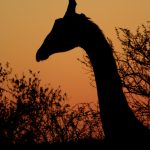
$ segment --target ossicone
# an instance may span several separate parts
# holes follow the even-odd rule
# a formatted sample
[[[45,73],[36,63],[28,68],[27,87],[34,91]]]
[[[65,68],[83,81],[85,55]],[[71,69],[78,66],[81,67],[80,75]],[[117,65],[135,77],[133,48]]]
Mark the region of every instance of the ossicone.
[[[65,17],[67,17],[72,16],[76,14],[76,4],[77,6],[76,0],[69,0],[69,2],[67,10],[64,16]]]

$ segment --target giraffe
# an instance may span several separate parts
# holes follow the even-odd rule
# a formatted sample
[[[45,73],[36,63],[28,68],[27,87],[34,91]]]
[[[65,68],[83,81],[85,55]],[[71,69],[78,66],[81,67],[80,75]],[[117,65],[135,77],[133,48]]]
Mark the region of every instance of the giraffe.
[[[36,53],[36,58],[37,62],[48,59],[52,54],[61,52],[65,52],[70,50],[76,47],[80,47],[85,50],[90,59],[94,71],[97,89],[99,103],[100,109],[100,114],[102,122],[102,126],[104,131],[105,137],[105,141],[111,143],[115,143],[119,142],[126,143],[133,143],[135,140],[135,143],[142,142],[150,142],[150,133],[149,129],[144,126],[140,121],[138,121],[134,114],[128,105],[127,101],[122,89],[121,81],[120,77],[118,73],[116,63],[113,54],[112,47],[110,46],[101,29],[84,14],[76,14],[76,0],[69,0],[68,8],[63,18],[56,19],[53,27],[50,33],[48,34],[43,43]]]

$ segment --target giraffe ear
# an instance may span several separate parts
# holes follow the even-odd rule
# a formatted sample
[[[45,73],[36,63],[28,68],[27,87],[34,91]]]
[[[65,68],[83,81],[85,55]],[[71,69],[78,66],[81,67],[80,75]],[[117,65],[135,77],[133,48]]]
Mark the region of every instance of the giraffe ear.
[[[75,11],[76,7],[76,4],[77,6],[76,0],[69,0],[69,4],[66,12],[64,17],[72,16],[76,14],[76,9]]]

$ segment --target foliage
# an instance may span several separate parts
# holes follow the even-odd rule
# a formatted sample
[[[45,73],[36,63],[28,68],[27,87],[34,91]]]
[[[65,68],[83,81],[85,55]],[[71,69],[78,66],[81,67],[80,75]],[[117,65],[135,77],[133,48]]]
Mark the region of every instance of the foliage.
[[[95,78],[95,77],[92,65],[88,55],[86,54],[84,54],[82,59],[78,58],[78,61],[82,63],[80,64],[82,64],[86,67],[83,68],[87,71],[87,74],[89,74],[90,84],[92,87],[96,87]]]
[[[116,58],[119,72],[125,92],[130,102],[130,103],[136,114],[144,123],[150,126],[150,26],[142,25],[137,28],[137,29],[135,33],[131,32],[129,29],[123,28],[116,29],[117,35],[118,38],[121,44],[123,52],[121,53],[115,53]]]
[[[118,68],[119,75],[120,75],[124,91],[127,97],[129,104],[135,113],[138,118],[146,125],[150,128],[150,26],[142,25],[137,28],[136,33],[132,33],[129,29],[123,28],[116,29],[117,36],[120,42],[122,47],[122,51],[116,52],[118,51],[114,51],[114,48],[110,40],[108,40],[111,46],[114,53],[114,54]],[[84,60],[79,60],[86,68],[90,74],[90,80],[91,85],[95,87],[95,80],[92,66],[88,56],[84,54],[83,59]]]
[[[0,63],[0,127],[0,143],[11,144],[11,143],[18,144],[24,144],[31,143],[29,144],[44,143],[55,143],[73,141],[77,142],[82,139],[102,139],[103,135],[99,113],[98,109],[96,109],[90,104],[80,104],[73,106],[73,107],[66,103],[67,98],[67,94],[62,92],[61,88],[59,87],[56,89],[50,88],[47,86],[42,86],[39,77],[39,72],[34,73],[29,69],[29,74],[25,76],[24,74],[20,77],[16,75],[12,76],[12,70],[7,62],[6,66],[2,66]]]

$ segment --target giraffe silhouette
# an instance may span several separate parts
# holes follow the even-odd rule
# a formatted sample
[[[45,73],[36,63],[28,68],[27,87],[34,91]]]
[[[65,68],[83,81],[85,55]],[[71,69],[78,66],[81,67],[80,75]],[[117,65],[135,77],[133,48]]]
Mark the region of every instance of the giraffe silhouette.
[[[83,14],[77,14],[75,10],[76,6],[76,0],[70,0],[69,3],[68,8],[66,12],[64,17],[56,20],[52,29],[45,39],[43,43],[39,49],[36,54],[36,58],[37,62],[48,59],[48,57],[55,53],[61,52],[65,52],[72,49],[76,47],[80,47],[84,49],[89,57],[94,71],[97,88],[98,96],[100,107],[100,114],[102,122],[103,129],[105,134],[105,141],[111,143],[116,143],[120,142],[125,144],[126,143],[136,143],[140,142],[149,143],[150,141],[150,132],[148,128],[144,126],[140,121],[138,121],[131,109],[129,107],[125,96],[122,89],[121,80],[117,70],[117,68],[112,49],[108,42],[103,33],[98,26],[87,17]]]

